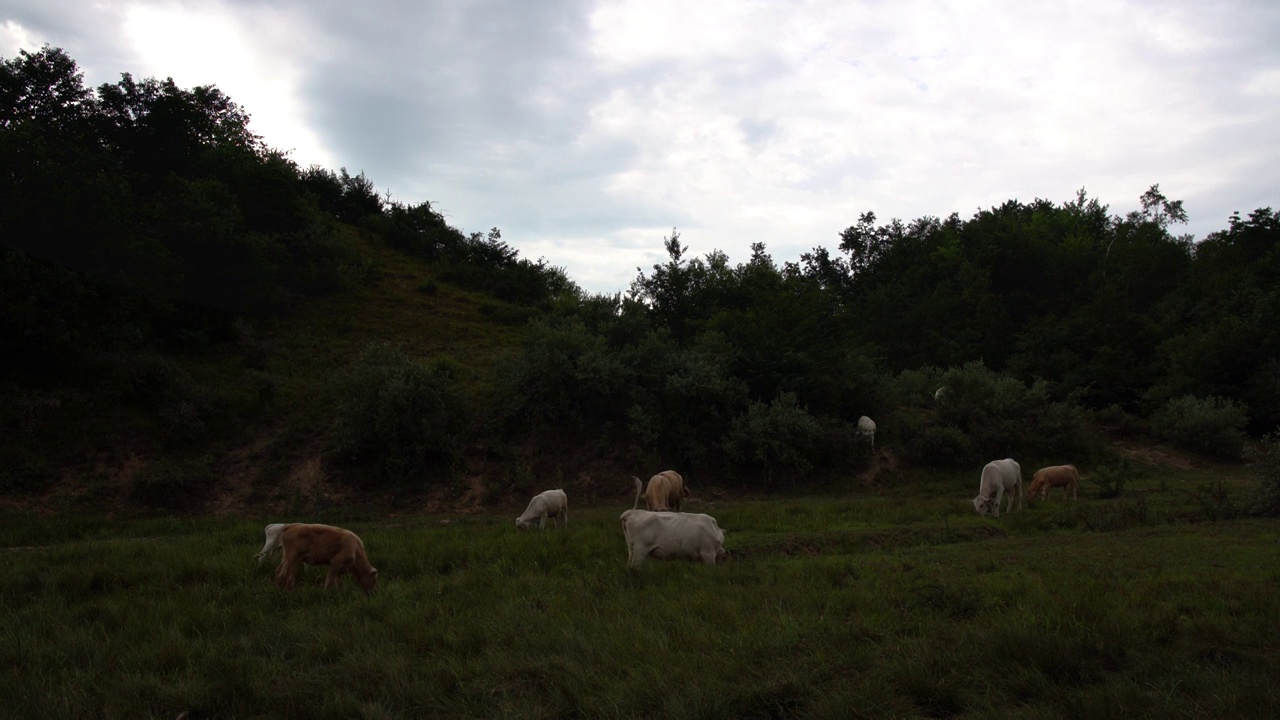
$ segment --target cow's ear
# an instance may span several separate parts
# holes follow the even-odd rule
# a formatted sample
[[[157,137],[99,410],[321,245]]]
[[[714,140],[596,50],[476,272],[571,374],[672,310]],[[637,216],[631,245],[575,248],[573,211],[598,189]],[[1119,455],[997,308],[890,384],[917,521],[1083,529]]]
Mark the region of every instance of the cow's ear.
[[[377,568],[372,568],[372,574],[375,575],[379,572],[378,571]]]

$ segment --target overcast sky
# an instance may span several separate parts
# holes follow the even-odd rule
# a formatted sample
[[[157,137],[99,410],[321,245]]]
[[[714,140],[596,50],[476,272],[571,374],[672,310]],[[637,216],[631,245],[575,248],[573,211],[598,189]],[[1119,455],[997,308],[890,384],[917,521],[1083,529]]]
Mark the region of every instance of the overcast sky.
[[[1081,187],[1122,215],[1151,184],[1184,203],[1196,238],[1225,227],[1229,213],[1280,204],[1280,3],[1273,0],[939,1],[495,0],[116,2],[112,0],[4,0],[0,5],[0,56],[47,44],[65,49],[80,65],[90,86],[117,81],[121,73],[172,79],[184,87],[214,83],[252,115],[251,129],[299,162],[366,173],[376,186],[406,204],[428,200],[463,232],[501,228],[504,239],[532,260],[543,256],[591,292],[623,291],[641,268],[665,259],[661,241],[675,226],[696,255],[722,248],[734,263],[747,261],[751,242],[764,242],[778,264],[822,244],[834,250],[840,231],[871,210],[881,219],[972,214],[1010,199],[1066,201]]]

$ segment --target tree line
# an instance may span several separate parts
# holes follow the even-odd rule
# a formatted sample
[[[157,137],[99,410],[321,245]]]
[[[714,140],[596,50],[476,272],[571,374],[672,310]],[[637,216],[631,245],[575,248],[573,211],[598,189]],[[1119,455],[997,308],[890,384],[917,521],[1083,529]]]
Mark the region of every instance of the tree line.
[[[1280,422],[1280,217],[1268,207],[1229,217],[1226,228],[1198,241],[1176,233],[1186,211],[1153,185],[1141,198],[1141,209],[1120,217],[1082,190],[1067,203],[1010,201],[972,215],[881,221],[870,211],[840,233],[838,245],[777,263],[761,242],[737,265],[721,250],[691,258],[676,229],[663,240],[667,257],[617,294],[585,294],[560,268],[521,258],[496,229],[466,235],[427,204],[407,205],[382,196],[365,175],[297,165],[251,132],[247,113],[213,85],[183,90],[170,80],[122,78],[91,90],[66,52],[47,47],[0,62],[0,332],[2,393],[28,413],[32,388],[60,384],[179,421],[190,409],[166,400],[176,372],[165,355],[188,341],[226,342],[242,318],[286,314],[310,298],[347,291],[368,281],[370,262],[344,238],[341,227],[356,225],[436,268],[439,279],[533,309],[520,349],[502,365],[494,404],[474,407],[449,373],[386,344],[372,347],[353,362],[331,436],[337,457],[362,457],[372,475],[394,483],[457,464],[467,444],[537,438],[573,443],[603,457],[692,469],[724,478],[783,483],[856,470],[871,460],[853,427],[860,414],[873,416],[896,453],[925,464],[964,465],[1016,453],[1046,460],[1103,453],[1096,428],[1147,433],[1204,451],[1239,457],[1246,435],[1263,436]]]

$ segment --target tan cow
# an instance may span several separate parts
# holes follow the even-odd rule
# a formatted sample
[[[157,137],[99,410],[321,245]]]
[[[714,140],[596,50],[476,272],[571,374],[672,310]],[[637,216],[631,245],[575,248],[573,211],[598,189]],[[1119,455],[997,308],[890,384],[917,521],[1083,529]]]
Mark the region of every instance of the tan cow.
[[[681,475],[675,471],[669,470],[653,475],[644,491],[646,509],[650,511],[679,511],[682,500],[690,495]],[[639,479],[633,476],[634,480],[639,483]]]
[[[1079,480],[1079,475],[1077,469],[1074,465],[1061,465],[1045,467],[1037,471],[1033,476],[1032,482],[1027,493],[1028,501],[1035,499],[1038,493],[1042,498],[1047,498],[1050,488],[1057,487],[1064,487],[1064,499],[1069,492],[1073,501],[1077,499]]]
[[[266,544],[259,557],[267,555],[278,547],[283,548],[283,556],[274,576],[277,586],[291,590],[295,587],[298,573],[303,564],[315,566],[326,564],[329,568],[324,587],[339,586],[343,575],[350,574],[367,593],[376,585],[378,571],[369,562],[361,539],[350,530],[319,524],[270,524],[266,529]]]

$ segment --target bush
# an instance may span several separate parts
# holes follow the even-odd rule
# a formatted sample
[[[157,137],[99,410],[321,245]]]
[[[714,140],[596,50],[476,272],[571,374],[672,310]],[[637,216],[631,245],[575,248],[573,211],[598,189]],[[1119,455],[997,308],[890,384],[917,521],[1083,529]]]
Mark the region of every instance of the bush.
[[[1249,454],[1250,459],[1249,468],[1259,479],[1259,489],[1255,504],[1255,513],[1270,516],[1280,516],[1280,433],[1273,433],[1263,438],[1257,449],[1252,449]]]
[[[759,468],[764,479],[771,483],[776,478],[792,479],[811,470],[813,465],[810,458],[819,453],[825,433],[821,424],[800,405],[793,393],[783,393],[768,404],[753,401],[745,413],[734,419],[724,441],[724,447],[729,457],[740,466]]]
[[[636,402],[628,409],[628,436],[636,456],[659,458],[684,468],[703,468],[724,462],[719,448],[734,419],[746,410],[749,398],[746,384],[732,376],[720,336],[710,333],[689,349],[676,348],[660,336],[650,337],[627,355],[629,363],[637,368]]]
[[[1129,478],[1133,476],[1135,472],[1130,461],[1126,458],[1121,458],[1117,464],[1097,466],[1089,475],[1088,481],[1098,486],[1098,498],[1107,499],[1117,497],[1122,494]]]
[[[1050,457],[1066,462],[1078,462],[1093,454],[1094,444],[1085,412],[1071,401],[1051,401],[1047,383],[1040,381],[1027,385],[1019,380],[991,371],[979,361],[948,370],[938,378],[930,371],[910,371],[900,375],[897,383],[901,396],[924,406],[902,411],[900,436],[908,457],[931,466],[979,466],[993,459],[1008,457]],[[928,391],[929,386],[947,388],[944,398],[940,403]]]
[[[451,376],[412,358],[399,349],[383,343],[375,343],[368,346],[351,366],[336,413],[337,423],[334,440],[337,451],[353,461],[371,463],[377,482],[397,484],[424,473],[431,466],[455,460],[466,438],[469,419],[466,399]]]
[[[903,455],[928,466],[937,467],[955,467],[965,464],[975,457],[968,436],[959,428],[918,411],[905,411],[900,414],[900,433]]]
[[[130,490],[130,500],[151,507],[169,509],[187,508],[209,496],[217,477],[212,468],[212,459],[206,455],[180,463],[161,461],[147,465],[134,477]]]
[[[530,326],[521,353],[508,362],[502,372],[501,393],[504,402],[499,414],[509,427],[537,431],[564,430],[602,433],[611,427],[620,427],[625,420],[625,411],[631,404],[631,393],[635,383],[631,372],[619,356],[609,350],[603,338],[592,333],[577,319],[557,324],[539,322]]]
[[[1159,438],[1185,449],[1237,460],[1243,456],[1245,438],[1244,429],[1248,423],[1246,408],[1231,399],[1216,397],[1201,398],[1188,395],[1169,400],[1150,417],[1152,432]]]

